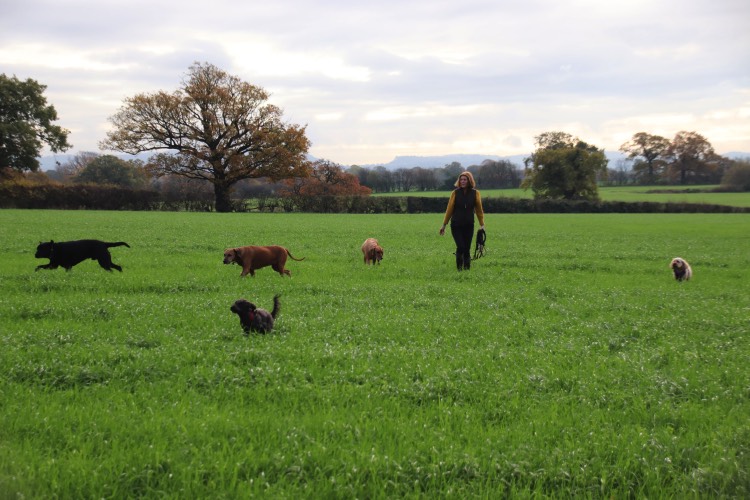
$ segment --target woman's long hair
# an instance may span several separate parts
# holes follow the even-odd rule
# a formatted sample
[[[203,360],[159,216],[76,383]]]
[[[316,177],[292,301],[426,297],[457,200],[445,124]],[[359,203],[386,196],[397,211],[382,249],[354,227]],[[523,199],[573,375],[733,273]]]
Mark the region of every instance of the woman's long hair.
[[[467,177],[468,181],[468,186],[466,186],[470,189],[474,189],[476,186],[476,184],[472,174],[468,171],[463,171],[458,177],[454,185],[455,187],[459,188],[460,186],[460,177],[463,176]]]

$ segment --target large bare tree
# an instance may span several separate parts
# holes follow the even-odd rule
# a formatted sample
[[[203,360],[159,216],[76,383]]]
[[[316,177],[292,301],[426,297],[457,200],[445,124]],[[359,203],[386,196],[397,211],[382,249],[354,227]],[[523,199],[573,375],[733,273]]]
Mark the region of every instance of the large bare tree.
[[[283,123],[281,109],[268,103],[269,94],[261,88],[245,82],[208,63],[194,63],[189,69],[181,88],[171,93],[161,91],[151,94],[141,94],[125,99],[123,106],[110,120],[114,128],[100,144],[101,148],[133,154],[152,151],[166,151],[152,156],[146,166],[157,176],[170,174],[207,181],[213,185],[217,212],[231,211],[230,191],[232,186],[242,179],[266,177],[274,181],[309,175],[310,167],[305,155],[311,145],[305,134],[306,126]]]

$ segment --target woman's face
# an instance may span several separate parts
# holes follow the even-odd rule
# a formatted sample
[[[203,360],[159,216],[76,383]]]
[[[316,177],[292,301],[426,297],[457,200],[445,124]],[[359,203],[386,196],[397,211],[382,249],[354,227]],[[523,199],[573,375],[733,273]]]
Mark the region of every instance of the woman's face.
[[[468,177],[463,175],[462,174],[459,178],[459,186],[462,188],[466,188],[469,182],[468,181]]]

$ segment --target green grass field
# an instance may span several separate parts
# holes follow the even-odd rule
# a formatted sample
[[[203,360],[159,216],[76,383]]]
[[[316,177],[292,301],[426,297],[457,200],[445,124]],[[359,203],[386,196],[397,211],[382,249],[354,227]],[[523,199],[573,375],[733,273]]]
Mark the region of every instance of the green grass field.
[[[487,215],[488,254],[464,274],[454,271],[452,238],[438,236],[442,215],[235,214],[2,210],[0,214],[0,334],[0,498],[514,498],[518,497],[661,498],[748,498],[750,486],[750,216],[742,214],[572,215]],[[91,260],[70,271],[33,270],[48,260],[33,258],[38,241],[80,239],[126,240],[132,248],[112,248],[113,259],[125,272],[107,273]],[[281,278],[268,267],[242,280],[239,267],[221,265],[223,248],[251,244],[282,244],[305,261],[287,263],[293,278]],[[229,305],[242,296],[270,309],[273,294],[282,292],[282,309],[274,334],[245,336]],[[368,236],[377,236],[386,252],[381,266],[364,267],[359,247]],[[695,269],[692,282],[675,283],[667,266],[673,256],[684,256]]]
[[[744,207],[750,207],[750,193],[716,192],[691,192],[691,190],[699,189],[708,190],[717,186],[616,186],[612,187],[599,187],[600,198],[605,201],[648,202],[664,202],[710,204]],[[532,190],[512,189],[483,189],[479,188],[483,198],[492,197],[521,198],[533,198]],[[430,191],[426,192],[409,192],[408,196],[448,197],[450,192],[442,191]],[[404,193],[377,193],[372,196],[404,196]],[[676,192],[661,193],[652,191],[669,189]]]

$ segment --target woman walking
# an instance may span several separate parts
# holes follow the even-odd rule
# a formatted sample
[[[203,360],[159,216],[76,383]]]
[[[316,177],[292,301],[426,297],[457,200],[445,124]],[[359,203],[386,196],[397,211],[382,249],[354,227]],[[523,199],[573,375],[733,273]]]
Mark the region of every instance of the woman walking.
[[[472,174],[465,170],[459,176],[455,184],[456,188],[452,191],[445,214],[443,224],[439,231],[440,235],[444,235],[446,224],[450,221],[452,235],[456,244],[456,263],[458,271],[470,269],[471,259],[470,251],[474,230],[474,214],[476,214],[481,229],[484,229],[484,216],[480,193],[475,188],[475,182]]]

